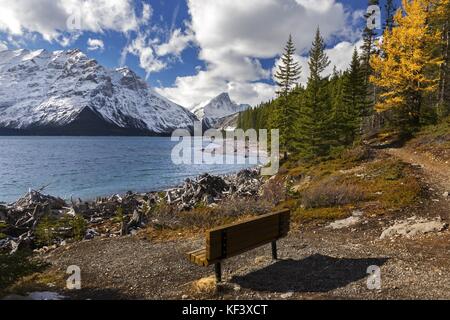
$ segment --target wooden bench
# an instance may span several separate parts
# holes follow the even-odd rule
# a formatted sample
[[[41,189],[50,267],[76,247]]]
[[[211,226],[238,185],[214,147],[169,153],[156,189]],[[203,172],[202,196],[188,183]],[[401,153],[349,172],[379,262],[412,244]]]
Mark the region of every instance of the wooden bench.
[[[272,258],[277,261],[277,240],[287,236],[290,228],[290,210],[284,210],[279,212],[271,213],[256,217],[245,221],[224,226],[210,230],[206,234],[206,248],[204,248],[188,253],[188,257],[191,262],[200,266],[206,267],[214,264],[217,282],[221,282],[221,262],[226,259],[236,256],[261,246],[272,243]]]

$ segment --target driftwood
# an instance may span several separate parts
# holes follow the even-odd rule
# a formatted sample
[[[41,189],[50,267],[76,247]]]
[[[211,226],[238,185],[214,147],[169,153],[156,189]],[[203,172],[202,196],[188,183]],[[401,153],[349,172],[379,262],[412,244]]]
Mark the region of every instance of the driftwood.
[[[80,214],[88,223],[85,239],[91,239],[97,236],[122,236],[127,235],[134,230],[144,227],[148,223],[149,215],[152,209],[164,202],[172,206],[170,210],[189,211],[200,203],[207,205],[212,205],[227,198],[242,197],[253,197],[259,194],[263,181],[258,169],[248,169],[235,174],[224,176],[215,176],[207,174],[202,175],[195,179],[187,179],[180,187],[160,192],[155,192],[142,194],[129,192],[124,195],[115,195],[108,197],[102,197],[90,202],[84,202],[80,199],[71,199],[68,204],[62,199],[41,193],[42,189],[38,191],[31,190],[24,196],[12,204],[0,204],[0,221],[4,221],[7,226],[0,231],[8,237],[0,241],[0,251],[7,250],[14,252],[25,246],[33,247],[36,228],[43,217],[50,216],[58,219],[65,216],[74,217]],[[116,224],[115,230],[104,231],[101,226],[112,221]],[[58,230],[58,235],[62,235],[60,241],[64,242],[64,234],[71,234],[65,230]],[[117,226],[117,218],[121,214],[120,226]]]

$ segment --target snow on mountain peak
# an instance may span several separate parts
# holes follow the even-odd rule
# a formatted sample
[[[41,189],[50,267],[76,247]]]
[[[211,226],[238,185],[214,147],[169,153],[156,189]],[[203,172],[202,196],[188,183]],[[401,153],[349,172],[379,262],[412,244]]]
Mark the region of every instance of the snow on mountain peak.
[[[128,68],[121,68],[114,70],[106,69],[95,60],[90,59],[78,49],[73,50],[49,52],[45,50],[32,51],[21,49],[0,51],[0,128],[26,130],[41,128],[70,126],[74,122],[79,121],[82,114],[87,112],[105,122],[109,128],[131,129],[149,133],[166,134],[177,128],[192,128],[195,115],[152,91],[145,81]]]
[[[204,119],[214,120],[222,118],[244,111],[250,107],[247,105],[240,105],[233,101],[231,99],[228,93],[225,92],[212,99],[205,102],[201,103],[193,108],[192,111],[197,117]]]

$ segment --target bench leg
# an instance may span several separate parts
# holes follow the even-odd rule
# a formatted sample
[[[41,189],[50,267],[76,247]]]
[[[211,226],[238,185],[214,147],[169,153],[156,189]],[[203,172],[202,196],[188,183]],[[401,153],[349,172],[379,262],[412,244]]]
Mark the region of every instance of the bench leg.
[[[217,283],[221,283],[222,281],[222,271],[221,264],[220,262],[215,264],[215,274]]]
[[[277,245],[276,241],[273,241],[272,244],[272,256],[273,260],[278,260],[277,249]]]

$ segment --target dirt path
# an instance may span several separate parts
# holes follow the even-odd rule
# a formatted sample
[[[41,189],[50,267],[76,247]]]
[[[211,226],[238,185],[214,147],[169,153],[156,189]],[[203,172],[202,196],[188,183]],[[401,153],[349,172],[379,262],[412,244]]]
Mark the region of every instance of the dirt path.
[[[428,206],[429,213],[439,216],[450,223],[450,197],[448,194],[450,191],[450,164],[444,163],[433,158],[429,155],[417,152],[408,148],[402,148],[400,149],[390,149],[386,150],[387,153],[405,162],[413,165],[420,166],[424,180],[424,184],[427,186],[432,199]],[[443,195],[447,192],[447,196]]]
[[[391,155],[396,157],[407,163],[415,165],[420,165],[431,182],[435,183],[440,190],[450,192],[450,164],[441,162],[433,159],[429,156],[415,151],[407,148],[403,148],[399,149],[388,149],[386,152]]]

